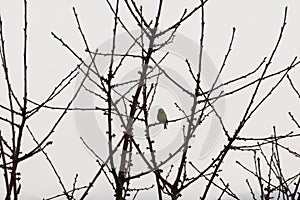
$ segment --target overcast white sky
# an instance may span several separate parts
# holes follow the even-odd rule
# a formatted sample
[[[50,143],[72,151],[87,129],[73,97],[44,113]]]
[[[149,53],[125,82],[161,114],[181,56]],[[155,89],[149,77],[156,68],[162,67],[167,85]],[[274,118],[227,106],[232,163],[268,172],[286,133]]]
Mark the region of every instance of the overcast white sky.
[[[228,80],[254,69],[265,56],[269,56],[277,40],[283,20],[284,8],[288,5],[287,25],[280,47],[274,59],[271,71],[276,71],[285,67],[300,53],[300,2],[296,0],[263,0],[242,1],[238,0],[209,0],[206,7],[205,51],[217,69],[220,67],[229,43],[233,27],[236,27],[236,36],[230,57],[221,80]],[[61,37],[83,58],[89,57],[83,52],[85,48],[78,31],[72,9],[73,5],[78,11],[81,23],[91,48],[95,49],[111,39],[113,20],[112,15],[105,1],[93,0],[88,1],[54,0],[49,1],[41,0],[30,0],[28,4],[28,13],[29,29],[28,36],[29,88],[29,97],[35,101],[42,101],[59,81],[65,75],[79,62],[49,34],[54,32]],[[87,184],[97,170],[97,165],[81,143],[78,130],[73,114],[69,113],[51,138],[55,142],[47,151],[68,187],[71,187],[75,174],[79,173],[79,185]],[[289,118],[287,112],[292,111],[300,120],[299,101],[285,80],[282,85],[263,106],[245,128],[243,134],[253,136],[266,136],[272,134],[272,126],[276,125],[279,133],[285,133],[296,128]],[[23,1],[14,1],[0,0],[0,12],[3,22],[7,53],[12,81],[17,92],[21,92],[21,78],[23,29]],[[23,162],[20,168],[22,175],[22,199],[29,199],[34,200],[49,197],[62,191],[49,165],[42,154]],[[224,166],[224,177],[240,195],[247,194],[246,184],[244,180],[248,174],[239,168],[233,161],[238,160],[251,163],[251,154],[231,153],[227,160],[228,164]],[[247,90],[225,100],[225,122],[230,131],[234,131],[242,114],[243,109],[252,90]],[[176,21],[182,14],[184,8],[192,9],[199,2],[194,0],[169,0],[164,3],[161,19],[161,29]],[[60,112],[45,110],[32,119],[30,126],[40,140],[49,130],[59,115]],[[199,43],[199,15],[198,13],[184,23],[178,31],[182,37],[186,37],[186,41]],[[112,199],[112,190],[106,181],[98,181],[96,186],[91,192],[90,198]],[[203,183],[199,182],[184,193],[184,199],[197,199],[201,194],[199,188]],[[149,18],[154,15],[157,1],[136,1],[143,3],[145,15]],[[137,29],[135,24],[123,5],[120,12],[121,17],[131,30]],[[64,106],[74,91],[73,87],[52,104]],[[34,144],[29,135],[24,138],[23,152],[32,148]],[[297,165],[286,159],[287,173],[293,173]],[[211,154],[213,156],[222,147],[224,140],[221,136]],[[300,89],[299,71],[297,68],[291,76]],[[270,81],[263,89],[261,95],[275,82]],[[198,160],[199,164],[207,162],[209,157]],[[3,194],[3,184],[0,184],[0,199]],[[183,73],[174,66],[173,70],[178,74]],[[4,88],[1,74],[0,89]],[[211,200],[219,195],[211,193]],[[139,199],[147,199],[147,195],[141,195]],[[5,98],[1,96],[0,100],[5,102]],[[241,172],[237,177],[236,170]],[[295,142],[292,147],[297,148]]]

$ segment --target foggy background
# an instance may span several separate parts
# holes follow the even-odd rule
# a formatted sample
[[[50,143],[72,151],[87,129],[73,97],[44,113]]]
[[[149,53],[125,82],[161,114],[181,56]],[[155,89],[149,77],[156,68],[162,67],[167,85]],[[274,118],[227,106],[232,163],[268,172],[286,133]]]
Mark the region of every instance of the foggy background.
[[[300,2],[295,0],[284,1],[264,0],[241,1],[235,0],[210,0],[205,7],[206,24],[203,48],[218,70],[221,65],[231,39],[232,27],[236,27],[236,35],[232,51],[221,79],[229,80],[252,70],[260,63],[265,56],[269,56],[277,40],[283,20],[284,7],[288,6],[287,24],[281,44],[271,66],[269,71],[276,71],[287,66],[300,51],[300,30],[299,26],[300,14]],[[89,56],[84,52],[85,48],[78,30],[72,9],[73,5],[77,10],[81,24],[91,49],[95,49],[112,37],[113,16],[105,1],[93,0],[88,1],[54,0],[50,1],[40,0],[30,0],[28,4],[28,55],[29,99],[38,102],[42,102],[61,79],[79,63],[58,41],[51,36],[50,32],[54,32],[72,47],[83,59]],[[76,173],[79,173],[78,186],[86,185],[98,170],[98,164],[81,143],[73,112],[69,112],[62,121],[51,138],[54,143],[46,149],[66,185],[70,188]],[[245,136],[270,136],[272,132],[272,126],[276,125],[279,135],[296,129],[288,115],[288,111],[292,111],[296,118],[300,118],[300,101],[291,89],[286,79],[282,84],[264,104],[248,123],[241,134]],[[0,13],[2,18],[11,80],[17,93],[22,95],[23,17],[23,1],[12,1],[0,0]],[[52,170],[41,153],[21,163],[20,168],[22,176],[21,199],[40,199],[49,197],[62,191]],[[234,163],[236,159],[253,167],[252,157],[251,153],[230,152],[225,160],[223,178],[230,183],[231,188],[240,196],[250,196],[245,179],[251,176]],[[225,123],[230,131],[234,131],[238,124],[253,89],[253,87],[225,99]],[[160,28],[166,27],[180,18],[184,8],[191,9],[200,2],[194,0],[176,1],[169,0],[164,2],[161,18]],[[61,112],[44,109],[31,119],[29,125],[38,139],[47,134]],[[177,32],[199,44],[200,18],[198,13],[181,25]],[[91,191],[88,199],[112,199],[113,191],[102,174]],[[198,199],[201,194],[199,188],[203,188],[205,182],[199,181],[183,192],[183,199]],[[72,86],[50,105],[66,106],[76,88]],[[153,16],[156,11],[156,1],[138,1],[144,5],[144,12],[147,17]],[[133,29],[137,28],[134,21],[122,5],[120,15],[129,28]],[[298,168],[294,157],[293,162],[283,156],[285,172],[292,175]],[[23,142],[23,154],[35,145],[28,133]],[[156,194],[156,190],[141,193],[137,199],[153,199]],[[297,68],[290,73],[296,85],[300,87],[299,71]],[[275,78],[264,84],[260,95],[264,95],[277,79]],[[211,155],[218,152],[225,142],[224,137],[220,137]],[[214,194],[213,189],[210,193],[210,199],[215,199],[220,193]],[[300,150],[296,143],[290,143],[292,150]],[[0,182],[0,199],[3,195],[4,187]],[[3,90],[4,77],[0,79],[0,89]],[[7,101],[5,96],[0,98],[1,103]],[[204,157],[199,163],[207,161]],[[147,179],[144,186],[149,186],[151,182],[147,184]],[[121,27],[118,31],[123,32]],[[154,195],[148,197],[150,193]]]

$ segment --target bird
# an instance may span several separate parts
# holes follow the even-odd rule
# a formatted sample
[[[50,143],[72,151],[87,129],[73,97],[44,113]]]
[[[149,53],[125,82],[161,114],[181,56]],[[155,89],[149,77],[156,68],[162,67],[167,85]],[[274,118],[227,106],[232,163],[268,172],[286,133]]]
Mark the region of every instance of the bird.
[[[167,121],[167,116],[165,112],[161,107],[158,111],[157,115],[157,119],[160,123],[164,123],[164,129],[167,129],[168,119]]]

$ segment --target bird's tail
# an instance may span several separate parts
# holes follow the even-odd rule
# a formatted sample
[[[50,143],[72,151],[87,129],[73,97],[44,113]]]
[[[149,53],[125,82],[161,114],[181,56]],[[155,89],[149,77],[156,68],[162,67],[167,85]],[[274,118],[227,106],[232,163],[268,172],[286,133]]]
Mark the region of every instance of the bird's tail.
[[[167,120],[164,124],[164,129],[167,129],[167,124],[168,124]]]

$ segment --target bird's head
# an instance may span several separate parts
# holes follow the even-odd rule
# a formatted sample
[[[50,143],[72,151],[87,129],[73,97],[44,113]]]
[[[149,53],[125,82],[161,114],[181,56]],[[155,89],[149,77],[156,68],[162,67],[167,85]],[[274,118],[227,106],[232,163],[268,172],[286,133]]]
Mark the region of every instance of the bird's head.
[[[161,107],[158,111],[160,113],[164,113],[164,111]]]

